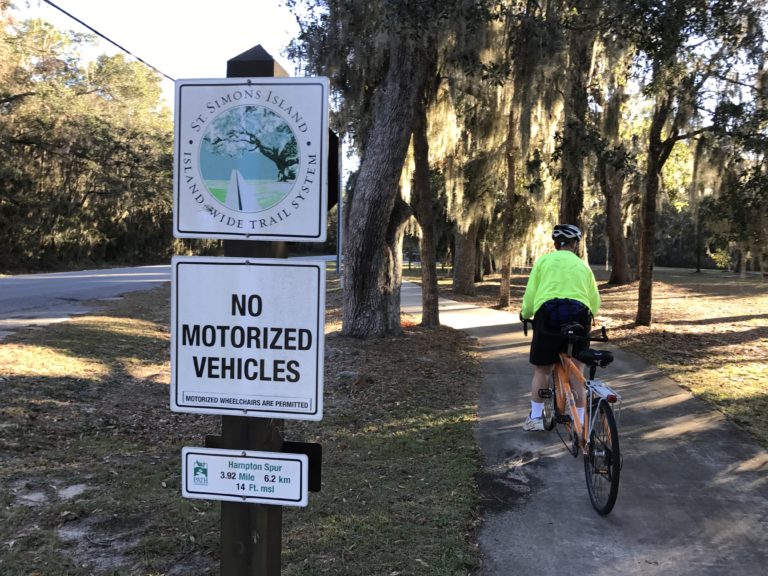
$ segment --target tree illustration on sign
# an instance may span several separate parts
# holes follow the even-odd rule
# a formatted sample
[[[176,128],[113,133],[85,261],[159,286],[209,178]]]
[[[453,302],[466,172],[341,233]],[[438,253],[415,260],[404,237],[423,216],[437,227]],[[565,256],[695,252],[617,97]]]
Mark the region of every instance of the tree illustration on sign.
[[[249,212],[267,209],[281,201],[288,193],[295,179],[299,162],[297,141],[288,124],[278,115],[265,107],[257,106],[240,106],[228,110],[214,119],[209,126],[202,140],[201,157],[208,159],[203,170],[207,185],[213,196],[229,208]]]

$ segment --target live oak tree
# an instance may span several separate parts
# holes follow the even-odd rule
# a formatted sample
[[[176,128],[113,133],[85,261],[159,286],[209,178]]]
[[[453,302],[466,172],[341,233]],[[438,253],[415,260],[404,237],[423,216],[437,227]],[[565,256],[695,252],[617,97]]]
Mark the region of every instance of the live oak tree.
[[[753,270],[760,269],[765,275],[768,263],[768,89],[768,67],[763,55],[756,64],[757,72],[752,83],[741,82],[739,88],[752,97],[737,103],[722,103],[715,112],[714,119],[715,129],[710,137],[701,140],[697,150],[702,157],[702,163],[717,164],[717,173],[702,168],[699,179],[714,189],[715,193],[704,202],[701,211],[706,222],[706,237],[711,250],[724,265],[728,265],[734,247],[738,257],[737,264],[741,275],[745,276],[750,258]]]
[[[629,96],[629,75],[631,68],[633,49],[620,30],[608,29],[603,32],[597,51],[595,76],[602,80],[593,90],[597,111],[593,116],[597,133],[594,139],[596,160],[596,180],[605,201],[606,231],[610,269],[609,284],[627,284],[633,279],[629,265],[627,245],[624,234],[624,221],[623,192],[627,179],[635,170],[635,160],[632,149],[632,144],[622,137],[622,128],[626,131],[627,123],[623,121]],[[622,1],[607,4],[615,12],[621,9]]]
[[[639,0],[627,6],[625,25],[630,37],[641,53],[646,70],[646,90],[653,98],[654,104],[647,136],[647,159],[645,169],[645,187],[641,208],[642,229],[639,250],[639,280],[637,313],[635,320],[638,325],[651,325],[653,270],[655,254],[657,205],[661,172],[676,143],[711,129],[702,115],[707,88],[728,76],[728,70],[745,58],[757,56],[763,43],[758,11],[762,5],[742,0],[727,3],[702,0]]]
[[[418,223],[421,231],[419,246],[421,267],[422,303],[422,318],[421,325],[427,327],[440,325],[438,302],[439,298],[436,258],[435,208],[437,194],[431,175],[428,133],[428,106],[435,96],[437,83],[435,79],[436,71],[435,50],[429,50],[432,55],[424,92],[418,100],[413,122],[412,145],[414,164],[412,183],[411,204],[414,216]]]
[[[582,214],[584,203],[584,160],[591,150],[585,144],[587,137],[587,125],[588,90],[595,40],[598,33],[598,23],[600,7],[604,3],[599,0],[576,0],[567,4],[568,9],[563,16],[563,23],[566,30],[566,75],[565,84],[566,94],[563,100],[563,122],[561,150],[561,199],[559,213],[559,221],[563,223],[572,223],[583,229]]]
[[[509,78],[504,82],[508,89],[507,120],[505,131],[506,178],[501,214],[501,230],[499,248],[501,267],[499,306],[506,307],[510,305],[510,289],[513,253],[516,242],[520,242],[535,222],[532,213],[532,204],[545,202],[543,195],[536,191],[541,188],[534,158],[540,156],[546,144],[534,141],[534,132],[549,133],[551,125],[546,118],[537,117],[536,111],[546,103],[552,104],[559,101],[561,88],[556,71],[563,69],[564,36],[559,25],[561,16],[560,7],[557,3],[540,4],[532,0],[520,5],[519,11],[508,10],[506,22],[507,38],[502,62],[509,65]],[[560,118],[553,118],[552,123],[557,122]]]
[[[421,232],[420,244],[427,251],[422,257],[423,325],[433,325],[437,316],[437,282],[432,245],[436,244],[436,231],[444,227],[435,222],[437,205],[445,206],[447,218],[453,228],[453,291],[459,293],[473,293],[475,280],[482,272],[483,242],[478,234],[491,217],[494,194],[500,180],[497,167],[501,158],[497,127],[503,112],[500,108],[499,88],[483,77],[481,54],[492,52],[502,39],[499,35],[501,15],[494,4],[479,2],[468,6],[461,19],[439,30],[435,38],[435,68],[426,87],[423,126],[418,118],[414,126],[413,141],[414,171],[413,175],[412,204]]]
[[[91,40],[87,35],[62,32],[39,20],[11,22],[3,10],[3,28],[0,37],[0,52],[3,56],[0,66],[0,239],[5,247],[0,258],[0,267],[68,266],[75,262],[156,260],[170,254],[173,245],[170,231],[172,152],[172,128],[169,110],[161,110],[159,77],[140,63],[127,61],[121,56],[103,56],[88,64],[81,62],[79,49]]]
[[[361,163],[353,193],[347,204],[344,262],[344,291],[343,334],[364,337],[400,332],[400,275],[402,230],[408,214],[398,186],[419,106],[424,96],[434,56],[432,49],[436,37],[460,23],[474,10],[475,2],[456,0],[439,3],[427,0],[382,0],[364,3],[347,0],[330,0],[311,4],[319,9],[305,17],[297,51],[313,72],[329,76],[342,99],[336,125],[357,142]]]
[[[484,11],[476,14],[476,19],[465,24],[454,43],[454,49],[442,57],[452,66],[446,66],[448,81],[441,105],[435,108],[435,140],[443,142],[452,138],[451,146],[443,146],[442,164],[446,179],[446,199],[448,215],[453,225],[453,293],[471,295],[475,293],[475,282],[482,279],[484,258],[489,244],[486,238],[494,229],[496,211],[504,185],[505,119],[508,87],[495,77],[499,69],[506,69],[506,34],[503,13]]]

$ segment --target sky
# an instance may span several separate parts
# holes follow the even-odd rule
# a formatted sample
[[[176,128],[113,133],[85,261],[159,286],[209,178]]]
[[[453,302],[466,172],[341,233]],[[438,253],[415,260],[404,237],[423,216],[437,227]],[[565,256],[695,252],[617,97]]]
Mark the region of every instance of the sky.
[[[295,17],[284,5],[284,0],[50,0],[54,4],[129,51],[164,74],[176,80],[226,77],[226,62],[257,45],[261,46],[292,76],[296,75],[295,65],[283,54],[289,43],[300,32]],[[12,0],[18,18],[41,18],[64,30],[93,33],[43,0]],[[121,52],[118,48],[99,38],[91,57]],[[174,107],[174,82],[162,78],[163,95],[170,108]],[[345,152],[343,171],[345,177],[356,168],[358,160]]]
[[[298,30],[295,18],[286,7],[282,6],[283,0],[52,0],[52,3],[74,16],[173,79],[222,78],[226,76],[226,64],[228,60],[259,44],[291,75],[295,75],[295,67],[284,55],[285,49]],[[91,32],[80,24],[42,0],[12,0],[20,18],[40,18],[50,22],[58,28],[80,32]],[[173,82],[164,78],[162,86],[165,97],[172,105],[173,97]],[[120,51],[102,39],[95,54],[114,53]]]

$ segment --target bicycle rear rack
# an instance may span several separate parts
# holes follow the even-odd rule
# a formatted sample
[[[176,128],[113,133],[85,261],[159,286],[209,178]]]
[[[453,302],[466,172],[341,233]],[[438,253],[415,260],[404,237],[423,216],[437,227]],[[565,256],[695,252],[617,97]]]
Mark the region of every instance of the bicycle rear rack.
[[[593,379],[585,381],[587,388],[591,389],[593,394],[608,401],[609,403],[613,404],[621,401],[621,397],[620,394],[608,386],[600,379]]]
[[[617,426],[620,426],[620,419],[622,399],[619,393],[599,379],[591,379],[584,382],[588,391],[588,397],[592,397],[588,407],[589,409],[589,419],[591,420],[596,416],[592,413],[592,409],[596,401],[604,400],[611,405],[613,411]]]

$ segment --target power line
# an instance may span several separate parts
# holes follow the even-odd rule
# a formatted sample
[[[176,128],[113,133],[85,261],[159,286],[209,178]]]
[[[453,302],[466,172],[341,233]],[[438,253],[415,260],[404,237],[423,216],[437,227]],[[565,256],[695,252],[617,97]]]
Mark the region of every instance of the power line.
[[[162,76],[175,83],[175,79],[169,76],[122,46],[109,38],[70,13],[55,4],[49,0],[42,0],[47,4],[63,13],[97,35],[113,45],[122,51],[153,70]]]

